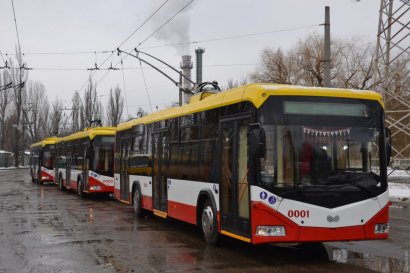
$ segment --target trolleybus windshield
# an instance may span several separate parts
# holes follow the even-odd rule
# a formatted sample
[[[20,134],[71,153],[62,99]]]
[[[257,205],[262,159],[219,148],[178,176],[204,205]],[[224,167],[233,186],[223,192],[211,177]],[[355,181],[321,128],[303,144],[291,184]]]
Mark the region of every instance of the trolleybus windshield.
[[[99,174],[109,176],[113,176],[113,162],[114,144],[115,140],[113,136],[99,136],[95,138],[93,152],[94,150],[92,165],[92,170]]]
[[[48,145],[44,147],[42,153],[42,166],[48,169],[52,170],[54,165],[54,159],[55,155],[54,151],[55,147],[54,145]]]
[[[335,98],[270,97],[260,111],[260,121],[265,132],[266,140],[266,152],[264,157],[260,160],[258,181],[259,185],[272,191],[282,197],[328,207],[333,207],[377,196],[386,190],[387,185],[385,174],[380,172],[385,162],[383,136],[383,119],[381,106],[375,101]]]

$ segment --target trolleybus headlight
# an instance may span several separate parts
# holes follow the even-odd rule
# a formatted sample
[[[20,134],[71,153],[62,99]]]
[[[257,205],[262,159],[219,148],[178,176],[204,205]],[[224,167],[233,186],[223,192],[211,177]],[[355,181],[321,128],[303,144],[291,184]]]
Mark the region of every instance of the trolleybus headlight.
[[[47,176],[42,176],[41,179],[44,180],[49,179],[49,177]]]
[[[261,236],[284,236],[286,235],[285,228],[286,227],[280,226],[257,226],[256,231],[256,235]]]
[[[388,223],[386,224],[377,224],[376,223],[375,228],[374,230],[375,234],[379,234],[388,233],[389,229],[389,225]]]
[[[90,190],[97,191],[101,190],[101,187],[99,186],[92,186],[91,185]]]

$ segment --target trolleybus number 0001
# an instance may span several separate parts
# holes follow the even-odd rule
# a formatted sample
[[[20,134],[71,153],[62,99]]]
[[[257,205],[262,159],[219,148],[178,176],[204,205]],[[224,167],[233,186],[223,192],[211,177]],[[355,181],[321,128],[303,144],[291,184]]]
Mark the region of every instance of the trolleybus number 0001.
[[[301,217],[299,218],[309,218],[309,210],[289,210],[288,213],[288,217],[293,218],[293,217],[297,218]]]

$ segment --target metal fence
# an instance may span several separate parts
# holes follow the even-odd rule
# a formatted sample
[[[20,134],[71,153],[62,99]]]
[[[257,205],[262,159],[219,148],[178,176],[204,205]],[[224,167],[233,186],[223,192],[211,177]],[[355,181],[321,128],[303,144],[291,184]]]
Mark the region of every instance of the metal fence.
[[[13,166],[13,154],[9,152],[3,152],[1,153],[0,154],[0,168],[9,167]]]

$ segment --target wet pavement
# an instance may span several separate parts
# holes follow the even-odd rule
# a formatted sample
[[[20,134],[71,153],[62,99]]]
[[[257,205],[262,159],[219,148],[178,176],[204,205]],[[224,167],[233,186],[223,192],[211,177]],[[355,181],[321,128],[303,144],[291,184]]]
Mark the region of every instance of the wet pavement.
[[[149,216],[143,219],[136,219],[131,207],[108,198],[92,198],[81,199],[74,193],[60,192],[55,185],[40,186],[31,182],[27,169],[0,171],[0,272],[240,272],[409,272],[410,228],[410,209],[395,206],[391,208],[391,237],[388,241],[342,242],[300,246],[278,245],[253,246],[239,241],[227,239],[223,246],[217,248],[206,245],[199,230],[195,226],[177,221]]]

